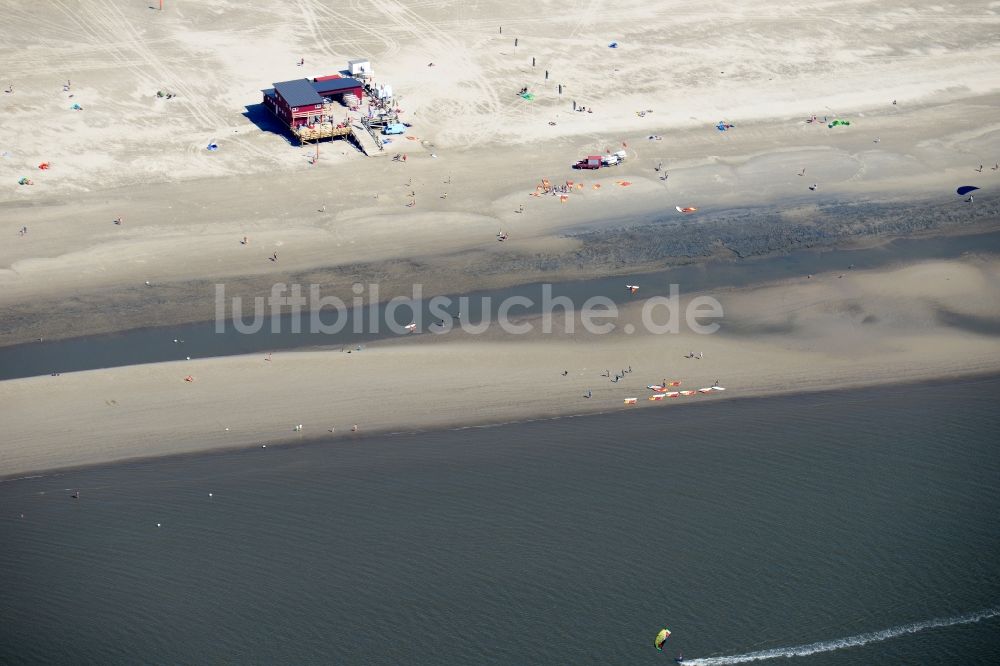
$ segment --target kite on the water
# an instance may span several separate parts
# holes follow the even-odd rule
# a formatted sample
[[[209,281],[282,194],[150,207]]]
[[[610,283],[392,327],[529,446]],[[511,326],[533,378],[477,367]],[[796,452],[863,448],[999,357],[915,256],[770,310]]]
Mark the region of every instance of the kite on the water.
[[[658,651],[662,651],[663,647],[671,633],[668,628],[662,628],[658,633],[654,641],[654,645]]]

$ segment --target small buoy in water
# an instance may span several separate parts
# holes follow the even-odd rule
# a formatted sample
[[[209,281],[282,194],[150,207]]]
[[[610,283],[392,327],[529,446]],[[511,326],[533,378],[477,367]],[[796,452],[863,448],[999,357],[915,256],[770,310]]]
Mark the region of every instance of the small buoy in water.
[[[208,495],[209,497],[213,497],[213,493],[209,493]]]
[[[262,444],[261,447],[262,448],[266,448],[266,444]]]
[[[230,429],[231,428],[227,427],[226,426],[225,431],[229,431]]]
[[[161,523],[157,523],[157,526],[158,528],[161,527]]]
[[[187,355],[186,360],[191,360],[191,358],[192,357],[188,356]]]

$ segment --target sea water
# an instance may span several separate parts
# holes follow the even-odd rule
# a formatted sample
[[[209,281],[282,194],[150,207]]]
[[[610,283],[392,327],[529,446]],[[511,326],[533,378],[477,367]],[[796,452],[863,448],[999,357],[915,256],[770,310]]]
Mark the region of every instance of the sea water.
[[[698,664],[725,664],[772,660],[806,664],[993,664],[1000,660],[1000,411],[1000,377],[660,408],[488,427],[350,439],[116,464],[0,483],[0,664],[663,664],[679,651]],[[652,637],[665,625],[673,632],[664,654],[654,650]]]

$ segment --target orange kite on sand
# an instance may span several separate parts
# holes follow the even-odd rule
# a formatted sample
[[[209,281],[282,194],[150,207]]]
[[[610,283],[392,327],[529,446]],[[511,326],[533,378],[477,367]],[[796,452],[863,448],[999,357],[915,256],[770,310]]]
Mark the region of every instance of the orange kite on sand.
[[[632,183],[628,181],[618,181],[618,184],[623,187],[626,187],[631,185]]]
[[[187,382],[194,382],[195,380],[193,376],[189,375],[187,376],[186,376],[184,380]]]
[[[687,207],[681,208],[683,207],[675,206],[676,210],[681,213],[687,214],[695,212],[698,210],[696,207]]]
[[[599,184],[593,184],[592,188],[596,190],[601,188],[601,185]]]

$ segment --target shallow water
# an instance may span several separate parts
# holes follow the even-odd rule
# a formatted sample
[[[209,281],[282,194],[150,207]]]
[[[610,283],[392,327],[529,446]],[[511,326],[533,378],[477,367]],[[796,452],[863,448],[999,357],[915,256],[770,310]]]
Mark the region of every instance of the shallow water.
[[[361,334],[354,333],[355,321],[350,308],[341,319],[344,329],[337,334],[311,333],[308,314],[301,321],[301,333],[293,333],[289,315],[279,317],[273,326],[269,318],[257,334],[241,334],[229,323],[223,333],[217,333],[215,321],[167,327],[139,329],[103,335],[0,347],[0,380],[125,365],[319,346],[355,346],[398,334],[387,331],[385,307],[376,307],[374,317],[366,309],[362,311]],[[722,261],[691,265],[654,273],[551,284],[552,297],[568,296],[577,309],[592,296],[603,296],[620,303],[630,299],[624,287],[626,282],[640,285],[640,298],[669,294],[670,284],[678,284],[682,295],[716,288],[744,285],[836,270],[879,268],[896,262],[956,257],[968,252],[1000,253],[1000,233],[898,240],[876,248],[849,250],[801,250],[782,257],[737,261]],[[515,317],[540,313],[543,284],[537,283],[501,290],[466,293],[470,303],[459,308],[458,295],[449,296],[454,302],[449,312],[463,312],[463,320],[476,323],[489,311],[493,322],[501,300],[514,296],[528,297],[535,306],[513,310]],[[394,317],[398,329],[416,319],[410,310],[401,307]],[[437,318],[428,312],[425,301],[420,330],[434,331]],[[353,293],[320,293],[340,297],[349,307]],[[323,322],[331,326],[337,318],[324,315]],[[489,308],[483,308],[485,297],[492,299]],[[246,322],[253,320],[248,311]]]
[[[0,663],[578,664],[663,664],[679,649],[688,657],[734,664],[733,656],[818,643],[823,648],[793,660],[803,664],[993,664],[1000,653],[1000,605],[1000,411],[1000,378],[809,395],[740,400],[509,425],[159,459],[0,483]],[[674,632],[665,655],[655,652],[651,639],[664,624]]]

